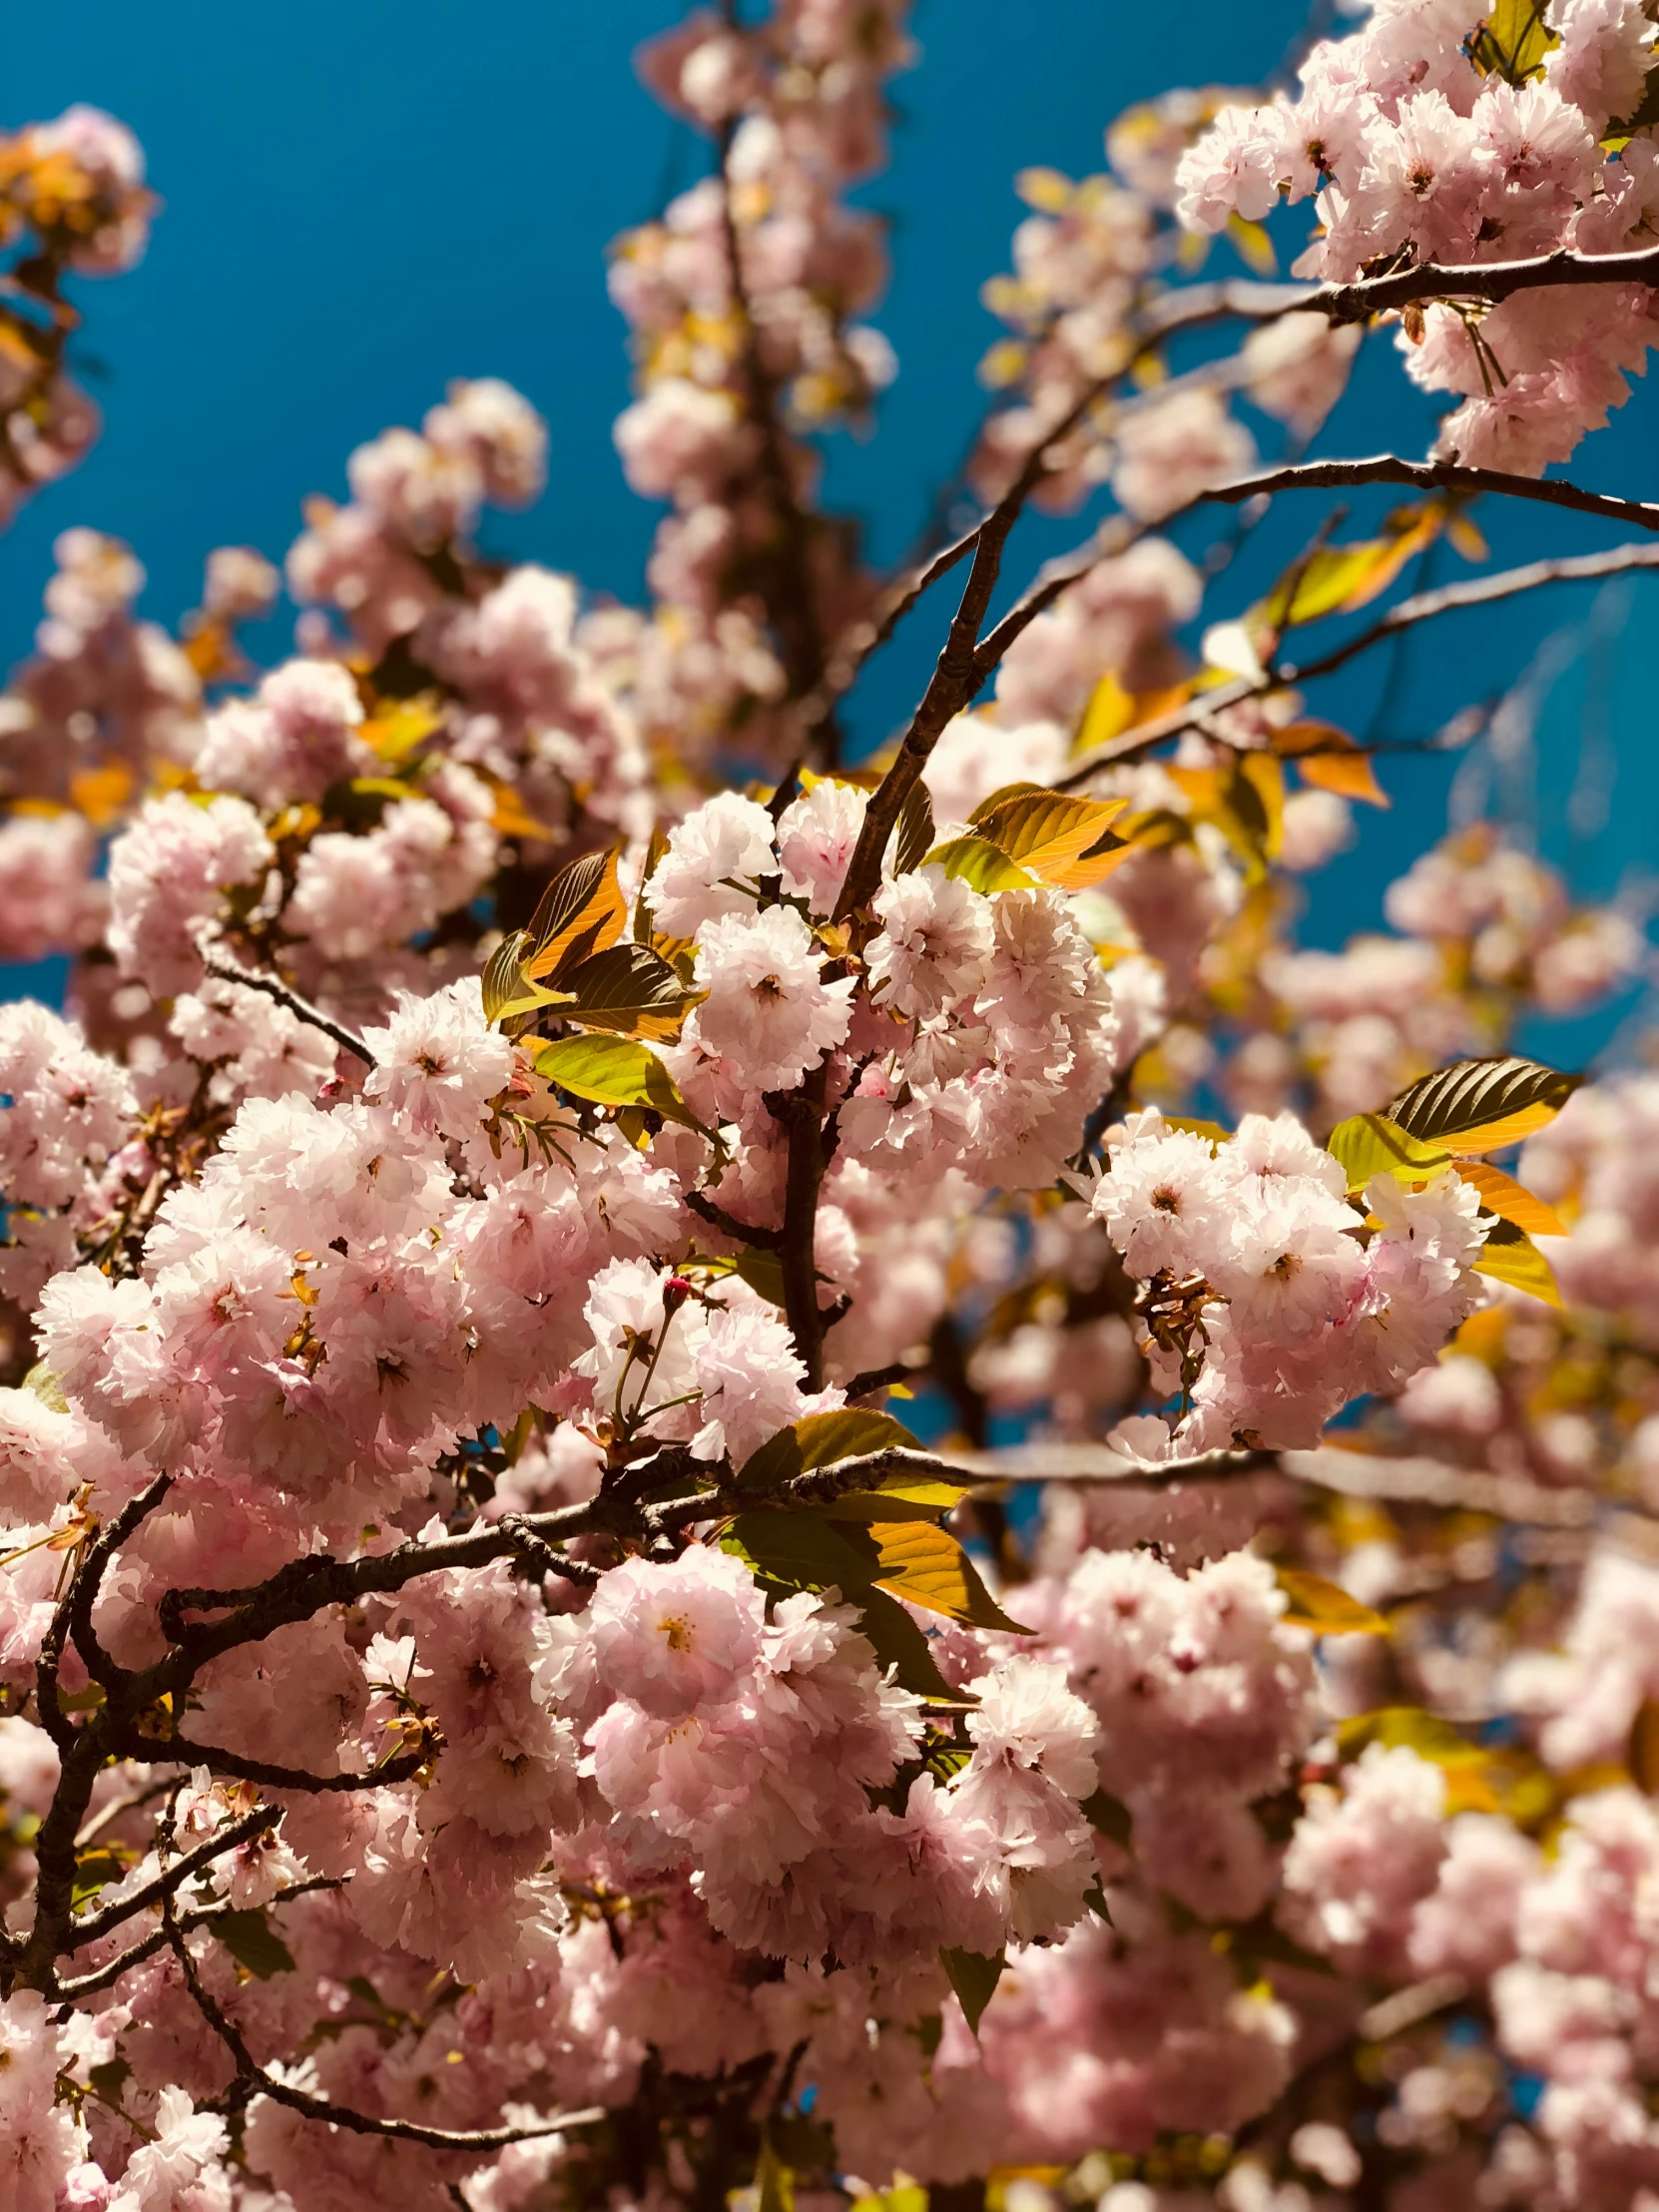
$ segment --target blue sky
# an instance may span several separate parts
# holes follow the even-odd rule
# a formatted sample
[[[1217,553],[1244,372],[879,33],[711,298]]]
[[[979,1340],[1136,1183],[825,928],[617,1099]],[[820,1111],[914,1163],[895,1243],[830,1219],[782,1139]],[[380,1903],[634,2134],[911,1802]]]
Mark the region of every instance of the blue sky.
[[[150,573],[145,609],[168,621],[196,599],[203,556],[216,543],[249,542],[279,558],[308,491],[340,494],[348,449],[392,421],[415,421],[453,374],[500,373],[523,389],[554,424],[550,491],[534,511],[490,522],[491,550],[543,560],[624,597],[637,594],[654,514],[623,487],[609,429],[628,392],[623,326],[604,294],[604,244],[700,172],[707,150],[654,107],[632,74],[632,47],[682,12],[668,0],[506,0],[464,8],[445,0],[291,0],[280,10],[228,10],[203,0],[84,0],[75,11],[33,10],[8,27],[7,122],[51,115],[76,98],[106,106],[139,131],[164,208],[146,263],[123,279],[87,286],[83,372],[108,414],[105,437],[84,468],[39,499],[0,544],[0,657],[26,651],[57,531],[84,521],[130,540]],[[898,81],[893,164],[862,196],[892,218],[895,284],[878,318],[901,362],[872,442],[841,441],[828,472],[831,499],[861,514],[877,558],[897,557],[967,441],[983,399],[973,369],[995,327],[976,299],[983,278],[1006,267],[1016,169],[1040,161],[1081,175],[1102,165],[1101,130],[1116,110],[1183,77],[1245,83],[1271,69],[1302,14],[1285,0],[1193,0],[1178,14],[1093,0],[919,0],[920,67]],[[1601,605],[1589,659],[1572,640],[1551,649],[1568,670],[1545,701],[1539,731],[1539,835],[1589,891],[1605,894],[1647,857],[1656,797],[1646,660],[1659,586],[1623,586]],[[1586,623],[1593,595],[1584,589],[1471,617],[1420,638],[1380,707],[1384,668],[1363,663],[1319,702],[1350,726],[1415,739],[1465,701],[1503,690],[1557,628]],[[1382,884],[1442,826],[1449,764],[1399,760],[1383,768],[1397,804],[1316,887],[1310,929],[1325,942],[1377,920]],[[1357,388],[1324,436],[1325,451],[1424,450],[1434,413],[1375,339]],[[1630,492],[1659,481],[1653,412],[1638,396],[1573,465],[1579,481]],[[1483,516],[1496,563],[1605,543],[1619,533],[1536,507]],[[942,608],[876,665],[857,726],[871,740],[904,714],[936,646]],[[1569,838],[1567,804],[1587,723],[1600,777],[1617,768],[1602,830]],[[1291,557],[1317,516],[1313,506],[1273,516],[1253,557],[1258,567]],[[1080,535],[1078,523],[1033,523],[1015,544],[1014,578]],[[259,642],[271,660],[285,648],[285,620]],[[1233,592],[1242,607],[1260,579],[1247,567]],[[1293,243],[1307,223],[1303,210],[1280,219]]]

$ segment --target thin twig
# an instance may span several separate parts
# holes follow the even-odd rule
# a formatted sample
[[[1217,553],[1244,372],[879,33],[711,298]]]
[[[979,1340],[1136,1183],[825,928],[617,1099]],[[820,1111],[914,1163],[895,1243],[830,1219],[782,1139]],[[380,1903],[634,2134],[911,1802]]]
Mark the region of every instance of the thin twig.
[[[278,978],[260,971],[248,970],[229,960],[219,960],[204,954],[204,966],[208,974],[224,981],[240,984],[269,996],[302,1021],[327,1035],[341,1048],[371,1067],[376,1065],[375,1057],[361,1036],[337,1022]]]

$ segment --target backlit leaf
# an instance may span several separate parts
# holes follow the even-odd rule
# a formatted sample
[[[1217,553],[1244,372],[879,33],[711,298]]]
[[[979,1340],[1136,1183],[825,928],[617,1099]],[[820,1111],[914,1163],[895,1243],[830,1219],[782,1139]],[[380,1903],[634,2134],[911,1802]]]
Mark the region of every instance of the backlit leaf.
[[[1098,681],[1088,702],[1075,742],[1077,751],[1091,752],[1111,742],[1134,726],[1137,716],[1137,700],[1124,687],[1114,672],[1109,669]]]
[[[1375,1174],[1387,1173],[1404,1182],[1427,1181],[1449,1162],[1449,1154],[1442,1149],[1420,1143],[1386,1117],[1373,1114],[1353,1116],[1338,1124],[1327,1140],[1326,1148],[1344,1168],[1350,1192],[1362,1190]]]
[[[1126,808],[1127,800],[1091,801],[1037,788],[998,798],[975,811],[972,822],[978,832],[1041,880],[1060,889],[1079,890],[1101,879],[1129,848],[1126,840],[1116,835],[1109,827]]]
[[[586,1025],[639,1035],[659,1042],[677,1039],[687,1012],[707,994],[687,988],[676,968],[650,947],[630,941],[615,943],[571,966],[560,965],[558,986],[571,1000],[571,1017]]]
[[[861,1532],[875,1548],[878,1564],[869,1579],[910,1602],[971,1626],[1020,1633],[1022,1625],[1009,1619],[992,1598],[958,1540],[933,1521],[869,1522]]]
[[[1166,1128],[1201,1136],[1214,1145],[1231,1140],[1232,1132],[1219,1122],[1201,1117],[1167,1115],[1163,1117]]]
[[[1551,1207],[1489,1163],[1464,1161],[1458,1164],[1458,1178],[1479,1190],[1483,1209],[1513,1224],[1528,1235],[1566,1236],[1568,1229]]]
[[[1372,758],[1359,750],[1354,740],[1333,725],[1304,721],[1274,733],[1274,750],[1281,758],[1294,759],[1304,784],[1386,810],[1391,803],[1377,779]]]
[[[599,1034],[571,1036],[538,1046],[535,1065],[546,1080],[573,1097],[607,1107],[639,1106],[655,1111],[664,1118],[695,1129],[704,1127],[691,1113],[665,1065],[645,1044]]]
[[[562,968],[568,968],[617,942],[627,927],[628,911],[617,880],[617,853],[614,849],[583,854],[560,871],[546,887],[527,932],[530,949],[522,962],[526,973],[532,980],[555,980]]]
[[[924,856],[925,862],[940,864],[946,875],[961,878],[973,889],[987,895],[1002,891],[1035,886],[1036,879],[985,836],[969,832],[932,847]]]
[[[1290,1601],[1290,1608],[1282,1618],[1285,1625],[1310,1629],[1322,1634],[1389,1633],[1386,1618],[1355,1599],[1346,1591],[1314,1573],[1284,1565],[1277,1570],[1276,1580]]]
[[[966,1478],[958,1483],[927,1477],[899,1475],[889,1478],[874,1488],[844,1492],[824,1508],[830,1518],[865,1521],[915,1519],[937,1519],[961,1501],[973,1484]]]
[[[752,1490],[775,1490],[796,1475],[893,1447],[917,1448],[917,1438],[901,1423],[883,1411],[850,1407],[808,1415],[774,1435],[747,1460],[737,1476],[742,1487]]]
[[[1246,265],[1258,277],[1269,277],[1276,274],[1278,265],[1270,235],[1263,224],[1242,217],[1235,213],[1228,216],[1225,233]]]
[[[788,1588],[821,1591],[834,1586],[848,1600],[856,1600],[871,1587],[871,1560],[867,1546],[859,1547],[847,1532],[833,1527],[817,1511],[757,1511],[736,1515],[721,1546],[745,1558],[761,1575]]]
[[[394,764],[404,761],[432,734],[443,727],[446,717],[443,705],[436,693],[423,693],[405,700],[384,700],[371,718],[362,724],[357,733],[383,761]]]
[[[795,2200],[794,2176],[790,2168],[781,2161],[768,2140],[763,2140],[755,2178],[757,2205],[756,2212],[794,2212]]]
[[[1442,1143],[1454,1153],[1485,1153],[1516,1143],[1549,1123],[1583,1079],[1517,1056],[1463,1060],[1413,1083],[1386,1107],[1387,1119],[1424,1143]]]
[[[1547,0],[1498,0],[1469,43],[1470,58],[1483,73],[1500,75],[1508,84],[1518,87],[1542,75],[1545,55],[1560,43],[1559,36],[1544,23]]]
[[[1500,1219],[1492,1226],[1473,1266],[1476,1271],[1559,1309],[1563,1304],[1551,1267],[1528,1236],[1511,1221]]]
[[[1000,1980],[1006,1961],[1003,1951],[991,1956],[955,1948],[940,1948],[939,1957],[970,2028],[977,2037],[980,2020]]]

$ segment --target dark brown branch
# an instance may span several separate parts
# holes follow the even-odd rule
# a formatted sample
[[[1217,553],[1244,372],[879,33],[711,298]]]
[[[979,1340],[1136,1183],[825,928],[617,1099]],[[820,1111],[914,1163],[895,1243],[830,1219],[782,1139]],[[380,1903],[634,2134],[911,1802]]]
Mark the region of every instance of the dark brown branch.
[[[1493,470],[1467,469],[1450,462],[1410,462],[1390,454],[1352,461],[1307,461],[1203,491],[1157,522],[1160,531],[1209,502],[1240,505],[1290,490],[1395,484],[1414,489],[1497,494],[1528,499],[1659,531],[1659,505],[1585,491],[1564,481],[1524,477]],[[1079,553],[1052,565],[986,636],[975,653],[975,692],[1026,628],[1095,567],[1125,550],[1143,532],[1115,518]]]
[[[59,1996],[66,2001],[76,2001],[109,1988],[127,1972],[170,1944],[165,1924],[99,1968],[59,1984]],[[342,1889],[342,1877],[313,1877],[278,1890],[267,1903],[265,1910],[321,1891]],[[198,1928],[210,1928],[238,1911],[234,1906],[221,1905],[194,1910],[178,1917],[180,1931],[187,1934]]]
[[[213,1837],[177,1859],[142,1888],[80,1922],[72,1922],[67,1932],[67,1947],[78,1948],[97,1940],[139,1913],[150,1910],[207,1867],[275,1825],[281,1817],[280,1807],[262,1806],[230,1824]]]
[[[1282,663],[1258,679],[1241,678],[1207,693],[1199,700],[1134,728],[1074,762],[1057,782],[1059,789],[1074,789],[1107,766],[1139,760],[1159,745],[1192,729],[1226,740],[1215,719],[1225,708],[1288,686],[1303,685],[1333,673],[1361,655],[1418,625],[1446,614],[1495,603],[1549,585],[1599,580],[1624,573],[1659,568],[1659,546],[1640,544],[1614,548],[1604,553],[1545,559],[1488,577],[1451,584],[1401,600],[1375,623],[1321,657],[1303,664]]]
[[[345,1794],[401,1783],[416,1774],[431,1754],[425,1748],[403,1753],[366,1772],[320,1775],[264,1761],[219,1747],[176,1736],[159,1746],[135,1734],[122,1739],[128,1757],[160,1756],[270,1788],[312,1794]]]
[[[241,984],[269,996],[302,1021],[327,1035],[341,1048],[371,1067],[376,1064],[373,1054],[359,1035],[337,1022],[276,977],[243,968],[235,962],[204,955],[204,968],[209,975],[224,981]]]
[[[204,1985],[170,1901],[164,1909],[167,1915],[166,1939],[179,1961],[186,1986],[203,2017],[230,2052],[238,2067],[234,2088],[240,2103],[262,2094],[319,2123],[342,2127],[351,2132],[411,2141],[439,2150],[488,2151],[598,2123],[609,2117],[604,2107],[590,2107],[523,2126],[459,2131],[432,2128],[410,2121],[374,2118],[299,2088],[267,2072],[255,2059],[241,2030]]]
[[[779,1251],[784,1243],[784,1231],[743,1222],[700,1191],[692,1191],[686,1194],[685,1202],[691,1211],[724,1234],[757,1250]]]
[[[552,1573],[585,1587],[594,1587],[600,1579],[599,1570],[587,1562],[574,1559],[556,1550],[534,1531],[523,1515],[509,1512],[501,1515],[496,1524],[508,1537],[517,1553],[541,1569],[542,1574]]]

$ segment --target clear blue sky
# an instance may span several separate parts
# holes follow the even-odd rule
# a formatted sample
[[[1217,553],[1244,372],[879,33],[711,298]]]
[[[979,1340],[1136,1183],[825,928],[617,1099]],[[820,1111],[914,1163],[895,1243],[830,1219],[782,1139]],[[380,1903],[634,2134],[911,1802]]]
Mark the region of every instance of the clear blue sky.
[[[698,173],[707,151],[654,107],[632,75],[633,45],[682,13],[670,0],[503,0],[463,7],[446,0],[291,0],[281,9],[228,9],[204,0],[84,0],[75,10],[29,10],[7,28],[7,123],[51,115],[76,98],[104,105],[138,130],[165,206],[146,262],[130,276],[82,288],[89,319],[81,363],[109,418],[102,443],[79,473],[43,495],[0,543],[0,658],[26,651],[57,530],[84,521],[130,540],[149,570],[146,610],[167,621],[194,602],[207,549],[247,541],[279,558],[307,491],[341,494],[348,449],[392,421],[415,421],[453,374],[500,373],[524,390],[554,424],[550,490],[535,511],[490,523],[491,549],[541,559],[622,596],[636,596],[654,515],[622,486],[609,429],[628,392],[622,325],[604,294],[604,244]],[[973,367],[995,327],[976,300],[982,278],[1006,267],[1016,169],[1040,161],[1081,175],[1102,165],[1102,127],[1116,110],[1199,69],[1205,79],[1245,83],[1271,69],[1303,13],[1294,0],[1194,0],[1179,12],[1081,0],[919,0],[920,67],[898,81],[894,161],[864,197],[892,217],[896,281],[879,319],[901,361],[875,441],[835,451],[830,496],[862,514],[877,558],[896,557],[965,444],[982,401]],[[1589,889],[1604,893],[1647,854],[1656,797],[1644,646],[1659,612],[1659,587],[1605,606],[1593,682],[1569,673],[1544,709],[1541,837]],[[1589,615],[1589,592],[1463,619],[1416,647],[1383,709],[1390,732],[1415,738],[1463,701],[1503,689],[1552,630]],[[1377,919],[1381,885],[1442,823],[1447,764],[1394,762],[1383,770],[1397,806],[1316,888],[1313,930],[1327,941]],[[1374,340],[1375,357],[1324,438],[1326,451],[1423,450],[1432,413]],[[1573,473],[1600,488],[1659,491],[1654,415],[1642,388],[1613,428],[1583,449]],[[1606,830],[1568,845],[1564,809],[1586,712],[1619,763]],[[1484,517],[1498,562],[1608,542],[1616,534],[1541,509]],[[872,739],[904,712],[938,639],[925,624],[879,663],[860,727]],[[1376,714],[1383,669],[1369,664],[1324,702],[1355,728]],[[1015,574],[1077,538],[1077,524],[1034,524],[1016,545]],[[1314,516],[1278,513],[1261,534],[1261,561],[1289,558]],[[268,659],[284,650],[285,620],[259,642]]]

